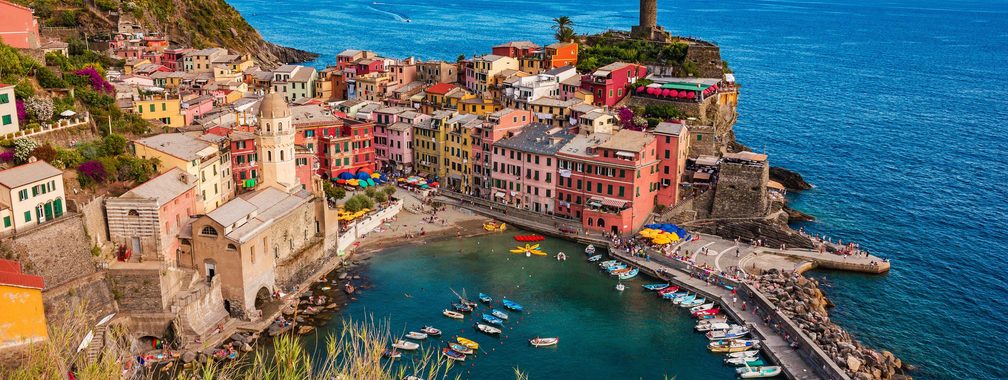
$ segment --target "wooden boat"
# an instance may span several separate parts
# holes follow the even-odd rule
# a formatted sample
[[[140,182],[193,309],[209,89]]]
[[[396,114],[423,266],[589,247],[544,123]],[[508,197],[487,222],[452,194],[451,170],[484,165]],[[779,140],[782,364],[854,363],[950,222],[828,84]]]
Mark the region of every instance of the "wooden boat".
[[[453,303],[452,306],[453,307],[455,311],[460,312],[466,313],[474,311],[473,307],[459,303]]]
[[[418,340],[422,340],[428,338],[427,334],[419,332],[411,331],[406,334],[406,338]]]
[[[598,265],[603,268],[605,268],[613,265],[619,263],[619,261],[617,260],[608,260],[606,261],[600,262]]]
[[[619,275],[618,278],[621,280],[627,280],[633,278],[637,276],[639,272],[639,268],[633,268],[632,270],[624,274]]]
[[[479,293],[479,297],[480,301],[486,303],[490,303],[492,302],[492,298],[488,295],[484,293]]]
[[[595,253],[596,249],[594,245],[589,244],[585,249],[585,253],[589,255],[593,255]]]
[[[463,314],[458,312],[445,309],[443,312],[443,315],[450,318],[455,319],[464,319],[464,315]]]
[[[679,290],[679,286],[678,286],[672,285],[674,286],[667,287],[658,291],[658,294],[663,296],[667,294],[675,293]]]
[[[451,360],[460,361],[464,361],[466,357],[466,355],[453,350],[449,348],[445,348],[442,350],[442,354],[446,357]]]
[[[519,242],[537,242],[545,240],[545,237],[544,237],[540,235],[516,235],[513,239]]]
[[[722,322],[727,321],[727,317],[725,315],[719,314],[713,314],[715,315],[711,315],[693,316],[700,321],[709,320],[713,320]]]
[[[627,268],[629,267],[626,264],[617,262],[619,263],[611,264],[613,265],[604,266],[603,269],[611,273],[615,271]]]
[[[751,350],[759,347],[759,340],[748,340],[732,339],[730,340],[718,340],[710,342],[708,346],[708,349],[713,352],[718,352],[727,353]]]
[[[696,294],[690,294],[683,297],[673,299],[672,303],[678,305],[686,301],[691,301],[696,298]]]
[[[693,309],[691,308],[701,306],[706,303],[706,298],[694,298],[693,300],[687,301],[680,303],[680,306],[684,308],[688,308]]]
[[[474,350],[479,349],[479,344],[476,342],[472,340],[462,337],[456,337],[456,341],[461,344],[469,348],[474,349]]]
[[[389,358],[395,359],[401,357],[401,353],[397,350],[393,349],[387,349],[383,352],[383,356]]]
[[[505,298],[503,300],[502,298],[502,303],[505,307],[506,308],[513,311],[521,311],[523,310],[523,306],[513,301],[512,301]]]
[[[442,335],[442,331],[438,329],[431,326],[424,326],[421,330],[421,331],[429,336],[440,336]]]
[[[506,223],[501,223],[489,222],[483,224],[483,228],[488,231],[498,232],[505,231],[506,229]]]
[[[473,326],[475,327],[480,331],[489,335],[496,335],[501,334],[502,330],[496,327],[484,324],[478,323],[477,323]]]
[[[715,307],[715,308],[703,310],[691,313],[696,317],[697,317],[709,315],[715,315],[719,313],[720,312],[720,308],[719,307]]]
[[[491,315],[505,321],[509,318],[508,314],[502,311],[496,309],[492,309],[491,314]]]
[[[398,350],[412,351],[419,348],[419,344],[417,343],[404,340],[398,340],[392,344],[392,347]]]
[[[503,326],[503,320],[492,315],[486,314],[482,314],[482,320],[486,322],[494,325]]]
[[[558,344],[559,338],[557,337],[551,337],[543,338],[537,337],[530,340],[530,344],[536,347],[554,346],[554,345]]]
[[[625,286],[621,283],[618,283],[615,288],[617,291],[621,292],[625,290]]]
[[[662,298],[670,300],[673,300],[680,297],[683,297],[689,294],[689,292],[673,292],[662,294]]]
[[[602,257],[602,255],[595,255],[588,258],[589,263],[590,262],[595,262],[601,259]]]
[[[725,330],[730,329],[731,326],[727,323],[723,322],[716,322],[704,323],[708,321],[702,321],[695,326],[695,330],[700,332],[717,331],[721,331]]]
[[[661,284],[646,284],[641,286],[649,290],[655,291],[659,291],[669,287],[671,285],[667,283],[663,283]]]
[[[733,325],[732,327],[726,330],[713,330],[709,331],[706,335],[709,340],[734,339],[738,339],[743,337],[749,334],[750,330],[746,326]]]
[[[747,366],[736,370],[741,378],[766,378],[778,376],[781,372],[781,366],[759,366],[753,367]]]
[[[449,342],[449,347],[453,350],[460,353],[467,355],[471,355],[474,351],[470,348],[458,343],[454,342]]]
[[[616,276],[624,274],[629,272],[633,269],[628,267],[624,266],[622,268],[616,269],[613,270],[609,272],[610,274],[611,275]]]
[[[759,350],[747,350],[749,351],[744,351],[726,354],[726,357],[731,358],[753,357],[758,356],[759,352]]]
[[[763,366],[767,364],[760,358],[756,356],[752,356],[750,357],[727,358],[724,360],[726,364],[737,366]]]

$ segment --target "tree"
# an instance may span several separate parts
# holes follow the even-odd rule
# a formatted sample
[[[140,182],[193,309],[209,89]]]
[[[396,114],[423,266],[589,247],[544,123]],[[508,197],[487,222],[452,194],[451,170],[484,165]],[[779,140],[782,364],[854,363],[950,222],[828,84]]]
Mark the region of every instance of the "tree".
[[[46,143],[46,144],[39,146],[32,151],[31,155],[40,160],[52,163],[56,159],[58,151],[50,144]]]
[[[377,189],[373,187],[369,187],[365,189],[365,193],[368,197],[372,197],[376,194],[377,190]]]
[[[54,111],[53,101],[48,98],[38,96],[34,96],[25,100],[25,109],[29,116],[40,122],[46,122],[52,119]]]
[[[383,192],[376,192],[376,193],[372,195],[372,199],[376,202],[380,203],[384,203],[388,201],[388,196]]]
[[[359,211],[364,208],[359,198],[355,196],[347,200],[344,204],[344,208],[349,212],[355,212]]]
[[[382,190],[388,197],[392,197],[392,196],[397,190],[394,186],[388,185],[390,186],[385,186]]]
[[[40,145],[34,140],[29,138],[21,138],[14,141],[14,158],[15,162],[19,164],[24,163],[31,157],[31,153]]]
[[[116,156],[124,153],[128,142],[126,138],[121,135],[113,133],[104,137],[102,144],[102,149],[106,156]]]
[[[104,182],[107,177],[107,172],[101,162],[94,160],[82,163],[78,168],[78,172],[81,174],[78,178],[82,186],[86,186],[92,183],[99,183]]]
[[[555,30],[555,37],[558,42],[569,42],[573,40],[575,36],[572,26],[574,25],[573,21],[567,16],[562,16],[553,19],[554,24],[551,28]]]

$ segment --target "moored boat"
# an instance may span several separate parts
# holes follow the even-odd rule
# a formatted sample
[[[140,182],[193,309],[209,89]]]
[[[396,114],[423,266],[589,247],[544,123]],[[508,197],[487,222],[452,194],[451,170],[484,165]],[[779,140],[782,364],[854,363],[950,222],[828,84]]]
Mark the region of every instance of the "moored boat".
[[[595,256],[590,256],[588,259],[589,262],[595,262],[601,259],[602,257],[602,255],[593,255]]]
[[[530,340],[530,344],[536,347],[540,347],[551,346],[558,344],[559,338],[557,337],[551,337],[543,338],[537,337]]]
[[[566,260],[566,256],[563,252],[559,252],[556,256],[556,259],[559,261],[564,261]]]
[[[677,286],[673,285],[660,290],[658,292],[659,295],[663,296],[667,294],[671,294],[675,293],[679,290],[679,286]]]
[[[702,321],[696,325],[695,329],[700,332],[717,331],[721,331],[725,330],[730,329],[730,324],[723,322],[719,322],[703,323],[707,321]]]
[[[718,340],[710,342],[708,346],[708,349],[713,352],[719,352],[726,353],[744,351],[754,349],[759,347],[759,340],[750,340],[732,339],[730,340]]]
[[[392,344],[392,347],[398,350],[412,351],[419,348],[419,344],[417,343],[404,340],[398,340]]]
[[[732,353],[727,354],[726,357],[731,358],[753,357],[758,356],[759,352],[759,350],[747,350],[749,351],[744,351]]]
[[[419,332],[411,331],[405,335],[405,337],[410,339],[421,340],[428,338],[427,334]]]
[[[639,272],[639,268],[633,268],[632,270],[626,273],[622,274],[621,274],[617,277],[621,280],[626,280],[631,279],[637,276]]]
[[[598,265],[603,268],[605,268],[613,265],[619,263],[619,261],[617,260],[608,260],[606,261],[600,262]]]
[[[681,292],[671,292],[662,294],[663,299],[673,300],[677,298],[684,297],[690,293],[688,292],[685,291]]]
[[[715,307],[715,308],[697,311],[692,313],[695,317],[698,317],[710,315],[715,315],[719,313],[720,312],[720,308],[719,307]]]
[[[502,303],[505,307],[506,308],[513,311],[521,311],[523,310],[523,306],[519,304],[518,303],[505,298],[506,299],[502,299]]]
[[[486,314],[482,314],[482,319],[486,322],[494,325],[503,326],[503,320],[492,315]]]
[[[438,329],[431,326],[424,326],[421,330],[421,331],[429,336],[438,336],[442,335],[442,331]]]
[[[492,309],[491,314],[492,315],[502,320],[508,320],[509,317],[508,314],[502,311],[496,309]]]
[[[501,333],[502,332],[499,328],[485,324],[477,323],[474,326],[480,331],[486,334],[491,335],[497,335]]]
[[[452,306],[453,307],[455,311],[460,312],[466,313],[474,311],[472,310],[474,309],[470,306],[459,303],[453,303]]]
[[[479,293],[479,298],[481,302],[487,303],[491,303],[492,301],[492,297],[484,293]]]
[[[610,275],[617,276],[630,272],[633,269],[624,265],[620,268],[609,271]]]
[[[537,242],[545,240],[545,237],[544,237],[540,235],[516,235],[513,239],[519,242]]]
[[[623,283],[618,283],[615,288],[617,291],[621,292],[625,290],[625,285],[621,284]]]
[[[445,309],[444,311],[443,309],[443,315],[450,318],[455,319],[464,319],[464,315],[463,314],[458,312]]]
[[[686,308],[691,308],[699,306],[705,303],[706,302],[706,298],[694,298],[693,300],[687,301],[680,303],[680,306]]]
[[[750,330],[746,326],[733,325],[732,327],[726,330],[713,330],[709,331],[706,335],[709,340],[730,339],[736,339],[741,338],[749,334]]]
[[[763,366],[767,364],[760,358],[756,356],[752,356],[750,357],[741,357],[733,358],[729,357],[724,360],[726,364],[737,366]]]
[[[453,350],[449,348],[445,348],[442,350],[442,354],[446,357],[451,360],[461,361],[465,361],[466,355]]]
[[[758,366],[754,367],[747,366],[736,369],[741,378],[765,378],[778,376],[781,372],[781,366]]]
[[[458,343],[454,342],[449,342],[449,347],[453,350],[460,353],[467,355],[473,354],[474,351],[470,348]]]
[[[396,358],[400,358],[402,353],[397,350],[393,349],[387,349],[383,352],[383,356],[389,358],[395,359]]]
[[[673,299],[673,304],[677,304],[677,305],[687,301],[691,301],[696,298],[696,294],[692,294],[679,298]]]
[[[659,284],[655,283],[657,284],[646,284],[641,286],[649,290],[655,291],[659,291],[669,287],[670,284],[667,283],[663,283]]]
[[[476,342],[472,340],[462,337],[456,337],[456,341],[461,344],[469,348],[474,349],[474,350],[479,349],[479,344]]]
[[[596,249],[594,245],[589,244],[585,249],[585,253],[589,255],[593,255],[595,253]]]

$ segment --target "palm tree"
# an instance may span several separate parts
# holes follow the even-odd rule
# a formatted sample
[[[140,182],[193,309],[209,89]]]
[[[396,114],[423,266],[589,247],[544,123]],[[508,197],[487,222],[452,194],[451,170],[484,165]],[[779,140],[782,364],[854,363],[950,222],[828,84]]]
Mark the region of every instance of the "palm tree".
[[[561,42],[565,42],[573,40],[575,34],[572,28],[574,24],[572,20],[567,16],[562,16],[553,19],[554,24],[551,28],[556,31],[555,36],[556,39]]]

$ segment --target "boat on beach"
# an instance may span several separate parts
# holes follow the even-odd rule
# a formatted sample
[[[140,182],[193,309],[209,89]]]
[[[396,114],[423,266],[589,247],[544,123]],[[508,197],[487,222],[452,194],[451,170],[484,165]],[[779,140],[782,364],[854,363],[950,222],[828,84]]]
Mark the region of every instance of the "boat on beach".
[[[483,224],[483,228],[487,231],[498,232],[505,231],[506,229],[506,224],[504,223],[489,222]]]
[[[617,277],[621,280],[626,280],[631,279],[637,276],[639,272],[639,268],[633,268],[632,270],[626,273],[622,274],[621,274]]]
[[[458,312],[445,309],[444,311],[443,309],[443,315],[450,318],[455,319],[464,319],[464,315],[463,314]]]
[[[643,288],[654,291],[659,291],[669,287],[670,284],[666,283],[662,283],[664,284],[648,284],[642,285]]]
[[[404,340],[396,340],[392,345],[392,347],[398,350],[412,351],[419,348],[419,344],[417,343]]]
[[[458,336],[460,337],[456,337],[456,341],[461,344],[467,347],[475,350],[479,349],[479,344],[476,342],[472,340],[462,337]]]
[[[445,348],[442,350],[442,354],[446,357],[451,360],[460,361],[465,361],[466,355],[453,350],[450,348]]]
[[[595,262],[601,259],[602,257],[602,255],[593,255],[595,256],[590,256],[588,259],[589,262]]]
[[[440,336],[442,335],[442,331],[438,329],[431,326],[424,326],[421,330],[421,331],[429,336]]]
[[[494,325],[503,326],[503,320],[500,318],[487,314],[482,314],[482,319],[486,322]]]
[[[505,321],[509,318],[508,314],[502,311],[496,309],[492,309],[491,311],[491,315]]]
[[[595,253],[596,249],[594,245],[590,244],[585,248],[585,253],[589,255],[593,255]]]
[[[428,335],[424,333],[412,331],[411,331],[406,334],[406,338],[417,340],[421,340],[425,339],[429,336]]]
[[[710,351],[718,353],[727,353],[751,350],[759,347],[759,340],[751,340],[731,339],[729,340],[717,340],[709,343],[708,348]]]
[[[467,355],[471,355],[475,352],[470,348],[458,343],[453,342],[449,342],[449,347],[453,350],[460,353]]]
[[[778,376],[781,372],[781,366],[754,366],[756,367],[745,366],[745,367],[737,369],[737,372],[741,378],[766,378]]]
[[[503,300],[502,298],[502,303],[505,307],[506,308],[513,311],[522,311],[524,307],[516,302],[515,302],[505,298]]]
[[[559,339],[558,337],[551,337],[543,338],[537,337],[530,340],[530,344],[536,347],[554,346],[558,343]]]
[[[492,301],[492,297],[484,293],[479,293],[479,298],[481,302],[487,303],[491,303]]]
[[[496,327],[480,323],[476,323],[474,326],[478,330],[486,334],[491,335],[498,335],[503,331]]]

